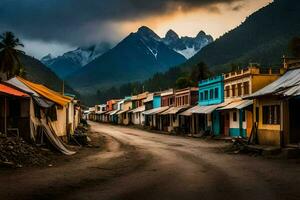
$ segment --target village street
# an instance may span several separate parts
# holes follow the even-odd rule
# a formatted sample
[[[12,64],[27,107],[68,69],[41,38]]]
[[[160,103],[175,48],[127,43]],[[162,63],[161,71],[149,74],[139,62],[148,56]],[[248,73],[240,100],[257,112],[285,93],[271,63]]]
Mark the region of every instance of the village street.
[[[300,160],[269,159],[261,157],[252,157],[248,155],[235,155],[224,153],[223,149],[227,144],[223,142],[179,137],[152,133],[135,129],[90,122],[92,132],[91,136],[93,140],[101,139],[105,136],[105,148],[92,148],[83,150],[72,158],[64,157],[65,161],[59,162],[52,167],[12,170],[0,170],[0,199],[31,199],[76,199],[80,200],[89,199],[114,199],[118,200],[135,199],[214,199],[265,199],[300,199],[299,187],[300,183]]]

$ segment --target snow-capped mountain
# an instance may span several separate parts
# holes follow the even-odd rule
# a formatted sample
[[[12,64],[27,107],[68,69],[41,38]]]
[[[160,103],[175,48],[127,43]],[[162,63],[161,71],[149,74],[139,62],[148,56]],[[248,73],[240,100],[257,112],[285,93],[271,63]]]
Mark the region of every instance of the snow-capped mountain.
[[[111,45],[107,43],[100,43],[100,44],[88,46],[89,47],[80,47],[75,50],[67,52],[62,55],[57,57],[53,57],[49,54],[42,58],[41,61],[43,63],[51,69],[59,76],[63,78],[74,72],[90,62],[110,49]]]
[[[212,36],[208,35],[203,31],[199,32],[196,37],[186,37],[188,36],[183,37],[179,37],[177,33],[172,30],[170,30],[166,33],[165,38],[162,38],[162,41],[172,49],[179,53],[183,55],[188,59],[195,55],[198,52],[204,47],[212,42],[213,42],[213,40]]]
[[[144,26],[139,28],[137,32],[129,34],[129,35],[113,48],[106,53],[98,57],[84,67],[67,77],[67,81],[79,91],[87,93],[89,88],[93,93],[96,89],[114,86],[123,83],[127,82],[145,80],[155,73],[159,72],[163,72],[167,70],[171,67],[182,63],[186,61],[186,58],[182,55],[178,53],[165,44],[159,36],[147,27]]]

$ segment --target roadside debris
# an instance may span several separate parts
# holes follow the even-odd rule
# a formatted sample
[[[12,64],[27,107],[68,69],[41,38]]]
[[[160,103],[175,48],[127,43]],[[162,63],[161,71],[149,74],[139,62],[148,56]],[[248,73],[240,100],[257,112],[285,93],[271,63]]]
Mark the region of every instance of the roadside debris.
[[[24,166],[41,166],[48,165],[50,161],[51,158],[48,156],[55,153],[52,152],[35,146],[33,146],[29,144],[21,138],[1,136],[0,139],[0,167],[16,168],[20,168]]]
[[[226,154],[227,153],[236,154],[248,154],[253,156],[257,156],[262,154],[262,151],[259,150],[254,148],[249,148],[249,145],[247,144],[247,140],[239,137],[237,138],[232,139],[232,145],[225,149]]]

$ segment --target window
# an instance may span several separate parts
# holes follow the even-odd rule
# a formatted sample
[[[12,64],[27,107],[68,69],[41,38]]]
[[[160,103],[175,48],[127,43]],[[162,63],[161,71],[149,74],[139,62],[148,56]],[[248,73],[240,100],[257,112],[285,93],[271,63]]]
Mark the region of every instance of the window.
[[[215,88],[215,96],[214,96],[216,99],[219,98],[219,89],[217,88]]]
[[[188,96],[185,96],[184,98],[185,100],[185,104],[184,102],[185,105],[190,103],[188,101]]]
[[[202,101],[204,99],[204,95],[202,91],[200,94],[200,100]]]
[[[256,107],[256,122],[259,122],[259,107]]]
[[[242,96],[242,84],[240,82],[238,85],[237,83],[238,96]]]
[[[208,91],[206,89],[205,94],[204,96],[206,97],[204,97],[206,101],[207,99],[208,101]]]
[[[280,124],[280,106],[278,105],[273,105],[269,106],[263,106],[263,124]]]
[[[126,121],[127,116],[126,112],[125,114],[124,112],[124,118]]]
[[[226,93],[226,97],[230,97],[230,87],[228,86],[225,87]]]
[[[245,82],[243,83],[244,87],[244,95],[248,95],[249,93],[249,82]]]
[[[237,120],[237,112],[233,112],[233,121],[236,122]]]
[[[214,99],[214,93],[213,89],[210,89],[210,97],[208,98],[213,99]]]
[[[231,86],[232,90],[232,97],[235,97],[236,96],[236,92],[235,89],[236,91],[236,86],[234,85]]]

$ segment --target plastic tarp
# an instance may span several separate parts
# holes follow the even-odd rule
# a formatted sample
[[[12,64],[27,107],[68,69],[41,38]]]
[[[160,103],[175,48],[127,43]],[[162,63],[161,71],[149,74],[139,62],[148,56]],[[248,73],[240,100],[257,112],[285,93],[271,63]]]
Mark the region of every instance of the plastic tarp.
[[[17,88],[21,90],[22,90],[22,91],[35,96],[41,96],[33,90],[31,89],[22,82],[15,77],[10,79],[6,81],[5,82],[5,83],[9,83],[8,84]]]
[[[16,78],[25,84],[25,85],[47,99],[48,99],[58,104],[59,105],[64,106],[71,102],[71,98],[69,97],[64,96],[48,88],[43,85],[34,83],[31,82],[26,80],[19,77]]]
[[[160,107],[148,110],[143,112],[144,115],[151,115],[158,114],[167,110],[168,109],[170,108],[167,106],[165,107]]]
[[[49,101],[37,96],[32,96],[32,97],[37,104],[41,107],[45,108],[49,108],[55,105],[54,104],[54,103],[50,101]]]
[[[276,95],[285,97],[292,96],[299,96],[300,94],[300,68],[296,68],[294,69],[288,70],[285,74],[275,81],[263,88],[259,90],[251,95],[245,98],[247,99],[252,99],[256,97],[270,95]]]
[[[64,154],[67,155],[72,155],[76,153],[76,152],[70,150],[66,148],[66,147],[59,137],[58,137],[48,124],[43,120],[41,120],[43,126],[44,132],[44,133],[52,145],[54,147],[59,151]]]
[[[5,94],[19,97],[29,97],[29,95],[26,95],[28,94],[22,92],[10,87],[3,84],[0,84],[0,92]]]

